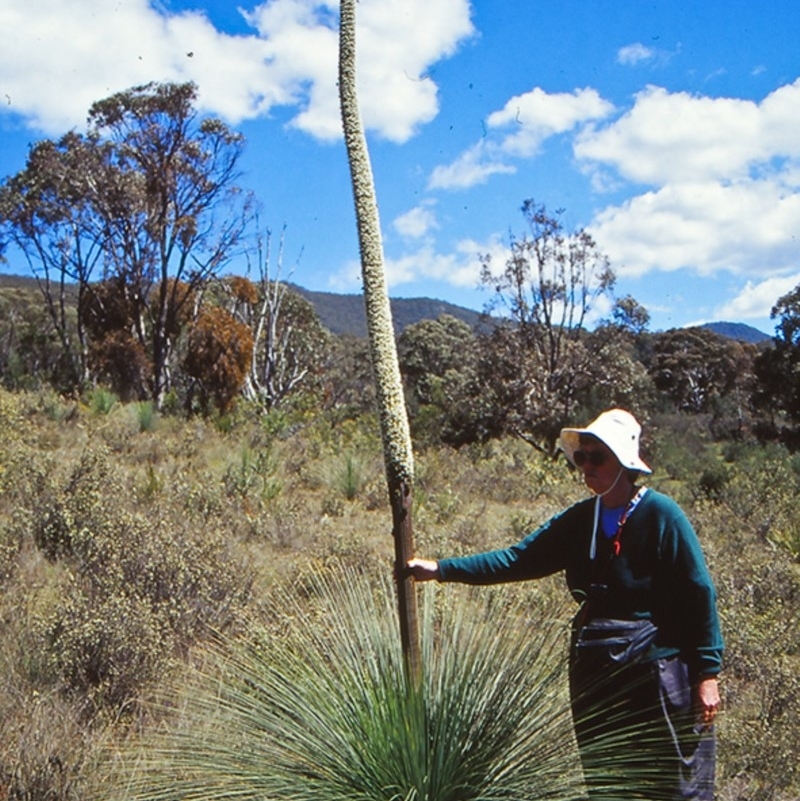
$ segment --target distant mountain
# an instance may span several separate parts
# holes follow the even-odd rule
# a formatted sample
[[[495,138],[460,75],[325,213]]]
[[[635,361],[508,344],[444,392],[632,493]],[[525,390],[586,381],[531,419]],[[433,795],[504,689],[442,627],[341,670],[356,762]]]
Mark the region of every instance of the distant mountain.
[[[367,337],[366,318],[363,295],[341,294],[308,290],[295,284],[289,284],[291,289],[309,301],[313,306],[323,325],[336,335],[348,334],[360,337]],[[479,325],[481,316],[479,312],[447,302],[428,298],[392,298],[390,302],[395,333],[399,335],[409,325],[428,319],[434,320],[445,313],[465,322],[474,328]]]
[[[764,344],[772,340],[771,336],[747,324],[731,322],[712,322],[701,326],[725,337],[749,343],[758,344]]]
[[[335,334],[348,334],[360,337],[367,337],[366,319],[363,296],[359,294],[341,294],[309,290],[294,284],[289,284],[290,288],[309,301],[313,306],[323,325]],[[481,320],[480,312],[444,301],[423,297],[419,298],[395,298],[390,300],[395,331],[399,335],[409,325],[428,319],[434,320],[443,314],[448,314],[465,322],[473,328],[479,327]],[[731,322],[712,322],[701,326],[729,338],[754,344],[768,344],[772,336],[746,324]],[[32,277],[0,273],[0,290],[7,289],[38,291],[36,281]]]
[[[363,295],[358,294],[342,294],[314,291],[291,284],[293,290],[312,303],[323,325],[335,334],[349,334],[364,338],[367,334]],[[399,335],[407,326],[426,319],[436,319],[443,314],[448,314],[476,328],[480,325],[481,315],[477,311],[443,301],[426,298],[395,299],[390,300],[395,331]],[[747,324],[731,322],[712,322],[702,326],[722,336],[747,343],[766,344],[771,340],[771,336]]]
[[[31,290],[37,290],[38,286],[35,278],[31,276],[25,276],[10,274],[0,273],[0,288]]]

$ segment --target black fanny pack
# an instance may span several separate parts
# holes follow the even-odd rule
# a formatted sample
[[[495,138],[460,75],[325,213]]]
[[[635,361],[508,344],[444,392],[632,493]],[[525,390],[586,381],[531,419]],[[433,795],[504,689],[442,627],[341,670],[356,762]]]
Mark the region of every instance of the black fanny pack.
[[[620,666],[634,663],[642,659],[655,640],[658,630],[655,624],[650,620],[631,620],[596,618],[586,622],[575,631],[573,643],[576,659],[588,658],[595,662]]]

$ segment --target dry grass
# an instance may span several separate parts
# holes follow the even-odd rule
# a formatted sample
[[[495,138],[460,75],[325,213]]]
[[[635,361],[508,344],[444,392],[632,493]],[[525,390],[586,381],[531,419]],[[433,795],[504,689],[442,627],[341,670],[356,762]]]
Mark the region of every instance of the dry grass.
[[[82,798],[105,780],[100,760],[132,731],[149,728],[146,702],[165,679],[186,663],[209,631],[237,627],[241,615],[260,615],[273,595],[335,560],[389,574],[394,548],[377,423],[370,419],[337,423],[300,412],[255,419],[243,409],[219,422],[162,417],[131,405],[115,404],[105,411],[46,393],[12,395],[0,391],[0,673],[0,800],[63,801]],[[729,502],[700,502],[688,509],[705,544],[719,588],[729,653],[725,682],[726,708],[721,727],[720,799],[744,801],[798,797],[800,744],[793,721],[800,712],[798,665],[800,582],[797,565],[765,526],[751,467],[748,480]],[[513,541],[584,492],[563,466],[536,457],[523,443],[509,441],[462,449],[432,448],[417,455],[413,524],[419,553],[434,556],[494,547]],[[797,495],[789,472],[762,471],[765,476],[783,476],[777,490],[765,483],[778,535],[796,519]],[[547,593],[561,593],[563,581],[557,576],[542,586]],[[673,476],[656,476],[653,485],[673,485]],[[680,487],[684,500],[693,496],[685,481]]]

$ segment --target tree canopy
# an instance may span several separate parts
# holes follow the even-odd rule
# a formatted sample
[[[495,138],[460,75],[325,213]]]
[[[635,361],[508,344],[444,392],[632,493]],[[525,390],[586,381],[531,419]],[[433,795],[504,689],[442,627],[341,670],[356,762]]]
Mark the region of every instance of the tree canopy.
[[[283,238],[274,270],[253,226],[254,200],[237,186],[244,138],[219,120],[201,116],[196,109],[197,89],[193,84],[150,84],[120,92],[91,105],[86,129],[32,145],[24,169],[0,183],[0,256],[15,247],[24,257],[44,299],[40,308],[10,295],[0,297],[0,368],[6,386],[26,386],[45,381],[71,394],[100,382],[126,400],[152,399],[158,407],[171,392],[187,407],[227,409],[240,394],[268,411],[302,389],[315,392],[322,409],[338,404],[340,414],[357,414],[375,403],[374,388],[363,366],[369,359],[362,341],[337,339],[322,326],[314,308],[280,281]],[[457,446],[511,433],[552,454],[561,425],[617,404],[641,413],[660,408],[726,419],[725,426],[780,438],[800,427],[800,286],[778,299],[771,313],[777,327],[773,344],[756,357],[757,349],[697,328],[648,333],[649,313],[632,296],[615,297],[616,278],[608,259],[586,229],[568,230],[561,210],[550,213],[543,204],[527,199],[521,209],[528,230],[511,238],[509,255],[501,265],[483,257],[481,280],[493,293],[480,326],[445,316],[408,326],[398,345],[415,434]],[[224,277],[225,268],[241,256],[247,274]]]
[[[237,165],[245,142],[242,137],[217,119],[201,118],[195,108],[197,92],[195,84],[152,83],[112,95],[90,107],[86,134],[68,133],[57,142],[43,141],[32,149],[25,168],[0,186],[0,222],[3,247],[14,243],[26,257],[41,286],[48,310],[72,366],[72,384],[77,387],[96,371],[89,340],[113,331],[114,340],[128,350],[138,349],[146,361],[147,382],[142,391],[158,403],[170,388],[177,321],[185,305],[212,275],[216,275],[241,246],[250,217],[251,199],[237,187]],[[91,281],[111,281],[125,301],[114,305],[114,314],[124,307],[128,316],[123,325],[101,323],[105,307],[87,294]],[[71,282],[78,284],[77,320],[70,320],[64,287]],[[86,330],[86,304],[92,302],[93,334]]]
[[[653,348],[648,367],[657,388],[668,395],[678,409],[695,413],[712,411],[713,402],[733,391],[740,377],[740,346],[704,328],[694,327],[683,329],[675,329],[656,335],[653,340]]]
[[[629,374],[627,355],[615,347],[629,327],[643,328],[647,321],[646,313],[632,299],[617,307],[620,319],[627,324],[607,327],[605,336],[589,336],[589,322],[599,323],[603,310],[614,307],[613,291],[616,279],[608,259],[585,229],[567,230],[561,220],[562,212],[549,213],[544,205],[528,199],[521,208],[530,232],[511,241],[511,253],[499,271],[488,256],[483,259],[482,282],[495,291],[488,310],[505,312],[487,336],[479,390],[493,397],[490,405],[502,414],[506,428],[542,450],[552,452],[564,421],[572,419],[587,394],[604,385],[611,400],[623,374]]]
[[[757,407],[766,411],[773,416],[773,423],[777,423],[776,416],[784,416],[794,426],[800,425],[800,284],[790,292],[779,298],[771,312],[771,318],[777,321],[772,347],[763,351],[755,361],[755,373],[758,380],[754,400]]]

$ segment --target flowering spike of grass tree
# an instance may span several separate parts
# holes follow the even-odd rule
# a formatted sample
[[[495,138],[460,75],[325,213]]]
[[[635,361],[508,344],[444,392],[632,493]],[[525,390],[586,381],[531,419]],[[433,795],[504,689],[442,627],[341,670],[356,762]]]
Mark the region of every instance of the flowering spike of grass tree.
[[[386,283],[378,209],[369,155],[359,111],[356,81],[355,0],[340,0],[339,92],[344,134],[351,174],[357,222],[369,340],[378,401],[388,486],[392,511],[401,640],[410,674],[418,678],[421,670],[416,602],[412,577],[404,575],[403,567],[413,554],[413,533],[411,509],[411,494],[413,475],[413,456]]]

